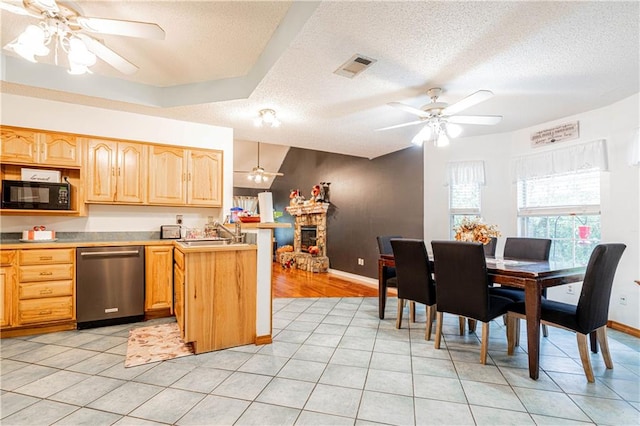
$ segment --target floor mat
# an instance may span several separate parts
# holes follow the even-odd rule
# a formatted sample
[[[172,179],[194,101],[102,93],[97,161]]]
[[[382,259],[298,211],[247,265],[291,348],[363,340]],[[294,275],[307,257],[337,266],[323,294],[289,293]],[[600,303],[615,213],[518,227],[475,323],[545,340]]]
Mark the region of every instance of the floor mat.
[[[127,348],[127,353],[124,367],[131,367],[194,354],[191,344],[185,342],[181,339],[178,324],[174,322],[173,323],[161,324],[152,326],[137,328],[130,331]]]

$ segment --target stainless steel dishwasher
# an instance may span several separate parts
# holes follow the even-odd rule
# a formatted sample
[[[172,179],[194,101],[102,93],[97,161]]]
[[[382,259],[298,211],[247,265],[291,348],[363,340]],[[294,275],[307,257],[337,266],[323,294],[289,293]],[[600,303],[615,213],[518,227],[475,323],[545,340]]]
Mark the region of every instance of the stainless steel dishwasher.
[[[144,318],[144,283],[145,277],[144,246],[111,246],[109,247],[79,247],[76,251],[76,303],[77,325],[79,329],[88,328],[139,321]]]

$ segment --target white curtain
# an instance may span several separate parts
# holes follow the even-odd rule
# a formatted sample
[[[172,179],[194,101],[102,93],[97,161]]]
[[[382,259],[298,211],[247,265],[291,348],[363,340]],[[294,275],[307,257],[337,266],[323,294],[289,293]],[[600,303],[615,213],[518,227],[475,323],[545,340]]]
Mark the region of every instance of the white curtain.
[[[478,161],[471,161],[449,162],[447,165],[447,182],[449,185],[458,184],[475,184],[485,185],[485,176],[484,161]]]
[[[608,171],[608,162],[606,141],[603,139],[594,141],[587,143],[550,151],[542,153],[515,158],[513,162],[513,171],[514,181],[547,176],[584,170],[598,169],[602,171]]]

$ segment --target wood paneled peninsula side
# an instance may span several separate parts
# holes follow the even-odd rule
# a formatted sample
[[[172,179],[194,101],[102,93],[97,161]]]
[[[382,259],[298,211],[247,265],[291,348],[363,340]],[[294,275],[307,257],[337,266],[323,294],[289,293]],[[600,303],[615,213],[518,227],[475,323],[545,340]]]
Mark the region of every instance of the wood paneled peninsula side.
[[[249,244],[235,244],[212,246],[195,246],[189,247],[176,242],[174,253],[174,309],[183,340],[193,343],[195,354],[248,344],[256,343],[257,256],[257,246]]]

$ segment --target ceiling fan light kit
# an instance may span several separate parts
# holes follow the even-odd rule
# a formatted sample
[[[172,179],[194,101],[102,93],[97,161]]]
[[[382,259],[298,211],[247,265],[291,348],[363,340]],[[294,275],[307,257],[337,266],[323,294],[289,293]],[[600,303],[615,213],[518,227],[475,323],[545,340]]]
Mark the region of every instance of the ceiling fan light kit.
[[[236,173],[248,173],[247,179],[258,184],[263,183],[268,181],[270,177],[283,176],[283,173],[277,172],[269,172],[264,169],[260,164],[260,142],[257,145],[257,166],[253,168],[250,172],[242,171],[236,171]]]
[[[254,122],[256,126],[260,127],[264,126],[269,127],[278,127],[282,124],[277,118],[275,110],[271,109],[263,109],[259,111],[259,115]]]
[[[0,9],[19,15],[23,15],[41,19],[37,25],[31,24],[14,40],[3,47],[36,64],[36,56],[41,57],[47,56],[53,49],[55,65],[59,65],[58,56],[60,50],[67,55],[68,73],[76,75],[90,73],[89,67],[95,65],[98,57],[122,73],[132,75],[138,68],[96,39],[81,31],[148,38],[164,39],[164,32],[158,25],[150,23],[83,17],[75,10],[63,3],[58,3],[54,0],[23,0],[23,7],[0,1]]]
[[[438,99],[442,93],[442,88],[431,88],[426,93],[432,101],[419,109],[408,105],[393,101],[389,105],[418,116],[418,120],[377,129],[377,131],[389,130],[402,127],[425,123],[424,127],[413,137],[412,143],[421,147],[427,141],[433,142],[435,146],[442,147],[450,144],[450,138],[455,138],[461,135],[463,130],[460,124],[494,125],[501,121],[502,116],[477,115],[471,116],[454,115],[492,97],[493,93],[487,90],[480,90],[451,105],[444,102],[439,102]]]

